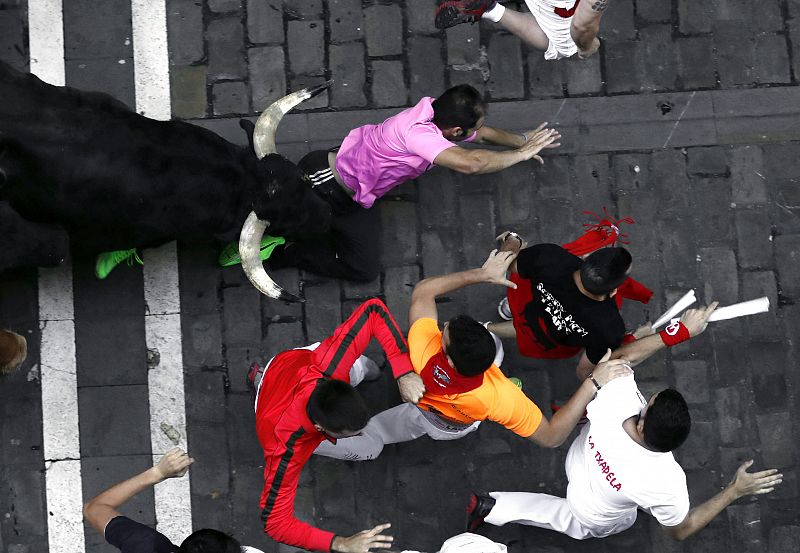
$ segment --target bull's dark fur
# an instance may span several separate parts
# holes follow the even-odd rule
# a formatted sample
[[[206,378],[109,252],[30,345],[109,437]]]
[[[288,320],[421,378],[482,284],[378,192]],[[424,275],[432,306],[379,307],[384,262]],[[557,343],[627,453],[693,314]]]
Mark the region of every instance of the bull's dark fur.
[[[210,131],[179,121],[160,122],[138,115],[108,95],[48,85],[32,75],[20,73],[0,61],[0,271],[14,267],[56,265],[67,255],[69,242],[78,251],[93,253],[110,250],[156,246],[175,239],[193,241],[214,239],[222,242],[235,240],[248,213],[252,210],[271,223],[270,234],[291,236],[299,232],[324,232],[330,221],[330,208],[308,189],[295,165],[275,154],[258,161],[252,149],[231,144]]]

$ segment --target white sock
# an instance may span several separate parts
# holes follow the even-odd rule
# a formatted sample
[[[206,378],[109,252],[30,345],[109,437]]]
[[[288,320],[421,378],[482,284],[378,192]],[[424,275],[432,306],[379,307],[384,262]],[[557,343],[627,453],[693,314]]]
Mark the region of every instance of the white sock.
[[[503,15],[506,9],[505,6],[501,5],[500,3],[496,3],[493,8],[483,13],[481,17],[482,19],[486,19],[495,23],[499,22]]]

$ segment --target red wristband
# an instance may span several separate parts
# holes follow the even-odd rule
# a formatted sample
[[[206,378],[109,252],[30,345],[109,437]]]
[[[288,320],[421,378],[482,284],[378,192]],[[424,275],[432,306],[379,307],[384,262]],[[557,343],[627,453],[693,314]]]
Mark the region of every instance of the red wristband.
[[[622,344],[625,345],[636,341],[636,337],[631,334],[627,334],[623,336]]]
[[[690,334],[686,326],[681,322],[679,321],[669,325],[663,330],[659,332],[659,334],[663,342],[667,347],[671,347],[687,340],[691,338]]]

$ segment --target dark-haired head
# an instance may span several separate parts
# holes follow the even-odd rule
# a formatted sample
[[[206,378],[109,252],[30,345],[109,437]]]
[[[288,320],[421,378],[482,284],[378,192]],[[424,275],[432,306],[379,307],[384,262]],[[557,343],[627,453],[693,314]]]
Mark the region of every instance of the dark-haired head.
[[[472,376],[483,373],[490,367],[496,354],[496,347],[490,332],[482,325],[467,315],[460,315],[451,319],[446,325],[443,335],[443,345],[446,354],[450,359],[455,369],[463,376]]]
[[[12,372],[17,369],[27,356],[27,342],[24,337],[10,330],[0,330],[0,374],[6,374]]]
[[[320,379],[310,397],[307,406],[307,414],[318,429],[335,438],[342,438],[358,434],[367,424],[369,420],[369,411],[363,399],[352,386],[340,380]]]
[[[179,548],[179,553],[240,553],[242,547],[237,540],[218,530],[212,529],[202,529],[194,532],[185,539]]]
[[[632,258],[630,254],[625,248],[617,247],[599,249],[589,255],[582,263],[580,271],[580,277],[583,287],[592,294],[605,295],[612,292],[626,280],[632,264]]]
[[[688,437],[691,427],[691,418],[686,401],[678,391],[670,388],[659,392],[652,401],[645,412],[643,424],[643,437],[647,446],[657,451],[664,452],[672,451],[680,446]]]
[[[479,121],[486,115],[486,106],[479,92],[470,85],[458,85],[447,90],[432,103],[434,114],[432,121],[436,126],[443,130],[448,129],[458,129],[455,135],[446,138],[465,138],[477,128]]]

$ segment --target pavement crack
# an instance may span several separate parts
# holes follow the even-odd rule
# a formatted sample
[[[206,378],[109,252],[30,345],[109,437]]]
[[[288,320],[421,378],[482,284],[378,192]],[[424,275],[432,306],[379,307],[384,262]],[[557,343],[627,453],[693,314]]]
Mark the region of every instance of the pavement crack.
[[[667,147],[673,136],[677,128],[689,107],[692,101],[696,94],[696,91],[693,91],[690,95],[688,100],[686,104],[680,114],[666,140],[662,147],[662,149]]]

